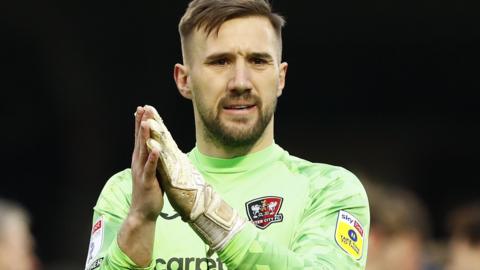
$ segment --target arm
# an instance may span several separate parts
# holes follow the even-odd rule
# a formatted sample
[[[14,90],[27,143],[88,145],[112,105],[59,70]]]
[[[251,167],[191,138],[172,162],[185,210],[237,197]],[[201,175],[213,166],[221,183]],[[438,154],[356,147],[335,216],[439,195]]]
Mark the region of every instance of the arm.
[[[152,112],[152,108],[147,106],[144,108],[138,107],[135,116],[135,145],[132,157],[132,202],[128,216],[124,221],[117,236],[118,246],[135,262],[140,266],[146,267],[151,264],[152,260],[153,246],[155,234],[155,228],[156,220],[163,207],[163,196],[159,182],[156,177],[156,171],[159,154],[159,149],[152,148],[150,152],[147,150],[146,143],[150,135],[150,131],[146,121],[149,117],[153,117]]]
[[[92,232],[87,258],[86,269],[117,270],[122,269],[152,269],[152,267],[142,267],[133,261],[119,246],[119,236],[121,229],[128,217],[131,203],[132,183],[132,173],[130,169],[118,173],[108,180],[100,195],[94,210]]]
[[[342,170],[338,176],[326,186],[311,184],[310,201],[303,215],[302,221],[289,247],[275,244],[260,230],[249,224],[234,237],[223,250],[218,253],[223,262],[231,269],[344,269],[365,269],[369,219],[369,210],[366,195],[358,180],[351,173]],[[361,227],[358,229],[343,222],[340,213],[347,218],[356,218]],[[353,243],[348,235],[350,229],[354,230],[356,243]],[[353,250],[348,247],[352,243],[360,250]],[[343,235],[345,242],[340,242]]]
[[[114,186],[104,189],[106,196],[101,196],[95,210],[89,254],[87,260],[87,269],[98,265],[102,269],[149,269],[153,267],[152,257],[156,220],[163,206],[163,194],[156,176],[157,163],[159,156],[159,149],[154,148],[149,152],[146,147],[146,140],[149,139],[150,131],[146,121],[152,115],[151,106],[137,108],[135,126],[135,145],[132,157],[132,167],[131,176],[132,194],[116,194],[116,187]],[[128,213],[116,214],[120,209],[128,209]],[[122,204],[126,198],[127,202],[131,195],[131,204]],[[113,191],[111,198],[108,193]]]

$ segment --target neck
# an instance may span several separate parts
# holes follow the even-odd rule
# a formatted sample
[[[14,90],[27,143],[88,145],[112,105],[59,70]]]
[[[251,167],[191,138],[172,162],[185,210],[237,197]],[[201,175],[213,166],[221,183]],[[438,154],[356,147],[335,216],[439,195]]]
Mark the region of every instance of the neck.
[[[239,147],[232,147],[218,143],[209,138],[206,138],[203,130],[197,125],[196,132],[197,147],[202,154],[213,157],[222,158],[232,158],[242,156],[260,151],[268,147],[273,144],[274,140],[273,131],[273,118],[267,126],[261,137],[256,141],[253,144]]]

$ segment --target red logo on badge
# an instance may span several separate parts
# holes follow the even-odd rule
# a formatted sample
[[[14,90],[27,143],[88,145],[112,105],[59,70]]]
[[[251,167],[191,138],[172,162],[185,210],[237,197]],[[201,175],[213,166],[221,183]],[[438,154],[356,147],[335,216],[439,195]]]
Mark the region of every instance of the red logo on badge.
[[[267,196],[248,201],[246,204],[246,208],[247,214],[249,218],[255,226],[261,229],[267,228],[270,224],[283,221],[283,214],[279,213],[283,200],[283,198],[274,196]]]
[[[363,230],[360,224],[356,221],[354,222],[354,226],[358,231],[363,238]]]
[[[94,225],[92,229],[92,235],[102,227],[102,219],[101,219],[97,221]]]

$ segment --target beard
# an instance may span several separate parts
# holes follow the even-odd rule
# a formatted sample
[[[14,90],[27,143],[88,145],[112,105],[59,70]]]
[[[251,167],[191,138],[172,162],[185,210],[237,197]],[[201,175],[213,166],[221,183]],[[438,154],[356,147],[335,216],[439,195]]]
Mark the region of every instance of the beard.
[[[204,107],[200,104],[197,104],[199,114],[205,128],[204,131],[207,138],[214,143],[225,148],[245,148],[253,146],[260,138],[263,134],[266,128],[272,119],[276,108],[277,100],[276,98],[269,104],[263,107],[260,98],[247,92],[242,94],[239,96],[235,95],[222,98],[219,103],[217,110],[210,110]],[[258,113],[254,123],[246,126],[249,120],[247,119],[238,119],[238,124],[232,123],[228,126],[221,118],[219,112],[223,109],[223,105],[230,101],[237,101],[240,100],[254,102]]]

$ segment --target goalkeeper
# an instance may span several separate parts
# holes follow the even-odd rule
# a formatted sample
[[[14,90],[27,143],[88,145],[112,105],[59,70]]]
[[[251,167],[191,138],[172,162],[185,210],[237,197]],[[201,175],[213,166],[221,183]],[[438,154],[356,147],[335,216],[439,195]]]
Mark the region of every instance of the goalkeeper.
[[[366,260],[369,219],[368,201],[363,187],[355,176],[343,168],[311,162],[290,155],[274,142],[274,113],[277,101],[285,86],[287,63],[281,61],[283,18],[272,11],[266,0],[194,0],[189,5],[179,24],[183,58],[183,64],[175,64],[174,77],[180,94],[193,102],[197,146],[187,154],[180,151],[156,110],[150,106],[138,107],[135,114],[135,140],[131,168],[115,174],[105,185],[94,208],[92,230],[85,269],[315,269],[364,269]]]

